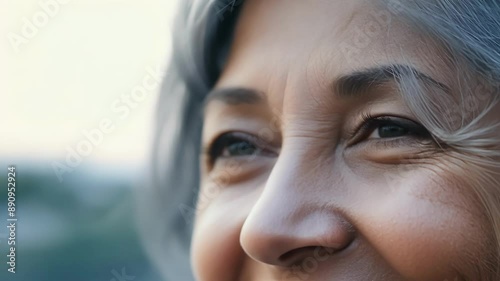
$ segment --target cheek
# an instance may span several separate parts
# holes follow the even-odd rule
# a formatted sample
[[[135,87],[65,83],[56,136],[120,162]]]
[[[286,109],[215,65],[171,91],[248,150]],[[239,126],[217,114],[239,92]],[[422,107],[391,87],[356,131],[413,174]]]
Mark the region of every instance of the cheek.
[[[192,242],[192,259],[193,269],[196,276],[196,280],[204,281],[231,280],[231,276],[235,276],[236,272],[231,272],[231,269],[237,269],[239,262],[238,258],[240,249],[233,245],[238,245],[239,233],[237,225],[223,224],[217,223],[219,219],[211,226],[202,223],[198,226],[194,234]],[[213,220],[209,219],[207,222]]]
[[[253,203],[252,195],[244,194],[238,190],[223,190],[220,195],[212,200],[209,204],[199,211],[196,220],[191,247],[191,256],[193,269],[196,276],[196,280],[203,281],[216,281],[235,280],[238,276],[242,263],[245,256],[239,241],[241,228]]]
[[[435,173],[425,170],[405,174],[404,181],[398,181],[397,186],[393,186],[387,194],[380,196],[376,203],[371,203],[371,213],[361,225],[368,226],[365,232],[368,240],[387,261],[396,269],[405,276],[421,280],[437,280],[443,276],[450,276],[451,280],[456,277],[452,269],[456,269],[465,274],[470,273],[467,263],[471,263],[471,258],[484,256],[484,222],[478,207],[470,206],[472,191],[469,192],[454,181],[441,178]]]

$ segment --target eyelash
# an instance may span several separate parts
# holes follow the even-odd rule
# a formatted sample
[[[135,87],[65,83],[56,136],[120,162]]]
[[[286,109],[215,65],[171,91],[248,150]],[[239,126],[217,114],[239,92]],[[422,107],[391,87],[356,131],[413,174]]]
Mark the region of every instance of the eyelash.
[[[405,129],[408,133],[405,135],[400,137],[380,138],[376,141],[383,142],[386,147],[390,144],[395,146],[398,145],[409,144],[408,137],[412,137],[413,139],[426,140],[434,140],[433,135],[422,125],[409,119],[402,117],[383,115],[375,116],[369,113],[362,113],[362,120],[359,126],[355,128],[349,136],[349,145],[355,145],[365,140],[376,130],[382,126],[393,125]]]
[[[356,127],[348,137],[349,140],[348,145],[353,146],[364,141],[378,128],[384,125],[393,125],[407,130],[408,134],[400,137],[381,138],[377,140],[377,144],[384,148],[395,147],[403,145],[411,145],[417,139],[433,140],[433,136],[423,126],[416,122],[403,117],[389,116],[374,116],[369,113],[363,113],[360,125]],[[222,157],[224,150],[228,149],[229,145],[239,142],[243,143],[245,142],[254,147],[257,152],[251,155],[276,156],[277,154],[273,148],[268,144],[259,138],[247,133],[239,132],[227,132],[220,135],[207,147],[204,150],[204,154],[208,155],[210,163],[214,164],[218,158]],[[238,157],[236,156],[228,156],[231,157]],[[412,139],[408,138],[410,135]]]
[[[208,155],[210,163],[213,164],[218,158],[223,157],[222,155],[225,149],[226,149],[232,144],[239,142],[245,142],[249,144],[254,147],[259,155],[271,156],[276,154],[272,148],[261,139],[250,134],[241,132],[226,132],[228,133],[223,133],[216,138],[208,147],[204,149],[204,154]]]

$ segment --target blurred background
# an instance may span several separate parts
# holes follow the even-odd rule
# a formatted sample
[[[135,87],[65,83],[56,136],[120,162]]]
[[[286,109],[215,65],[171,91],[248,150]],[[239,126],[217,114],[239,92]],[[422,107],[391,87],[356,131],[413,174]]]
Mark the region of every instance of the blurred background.
[[[170,52],[171,17],[175,14],[176,0],[0,0],[0,30],[2,37],[0,44],[0,166],[0,280],[102,281],[161,280],[157,269],[153,267],[142,247],[137,223],[135,194],[139,193],[147,182],[148,169],[155,103]],[[16,274],[8,273],[8,257],[7,168],[10,164],[16,166]]]

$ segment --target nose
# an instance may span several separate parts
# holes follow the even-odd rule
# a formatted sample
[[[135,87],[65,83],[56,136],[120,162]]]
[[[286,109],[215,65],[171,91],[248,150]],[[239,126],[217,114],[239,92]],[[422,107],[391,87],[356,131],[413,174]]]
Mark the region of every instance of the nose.
[[[246,254],[255,260],[264,263],[284,267],[290,267],[299,263],[308,258],[324,259],[343,250],[353,241],[355,234],[354,229],[342,213],[334,204],[330,204],[328,196],[333,196],[335,187],[328,186],[328,176],[322,178],[321,173],[315,166],[309,161],[296,156],[283,155],[284,150],[275,164],[262,193],[250,212],[241,230],[240,243]]]

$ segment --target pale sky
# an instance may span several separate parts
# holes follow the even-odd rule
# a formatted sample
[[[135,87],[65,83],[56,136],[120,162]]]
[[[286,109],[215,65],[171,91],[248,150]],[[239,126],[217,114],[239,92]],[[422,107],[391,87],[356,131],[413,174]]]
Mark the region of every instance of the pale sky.
[[[169,54],[171,22],[176,0],[0,0],[0,16],[3,20],[0,24],[0,59],[3,63],[0,67],[0,158],[12,156],[45,159],[65,158],[68,147],[74,149],[86,139],[81,130],[91,131],[99,128],[101,122],[111,122],[105,126],[114,128],[110,133],[103,133],[103,138],[92,147],[92,152],[86,157],[95,161],[127,162],[144,161],[150,145],[152,115],[160,84],[154,78],[154,72],[163,71]],[[121,100],[121,95],[130,95],[134,92],[140,98],[128,102]],[[39,3],[53,3],[45,8]],[[148,89],[141,93],[144,84]]]

